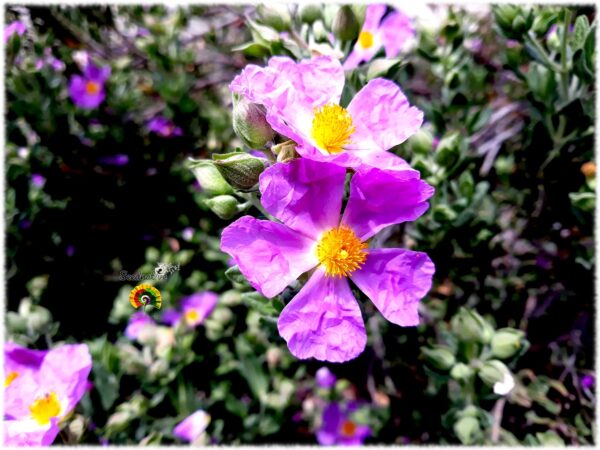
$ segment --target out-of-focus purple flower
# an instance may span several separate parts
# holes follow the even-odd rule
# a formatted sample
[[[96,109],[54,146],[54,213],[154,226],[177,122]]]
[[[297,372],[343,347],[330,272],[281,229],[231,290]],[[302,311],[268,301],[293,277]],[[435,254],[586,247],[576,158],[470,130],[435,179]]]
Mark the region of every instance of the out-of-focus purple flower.
[[[194,233],[194,229],[190,227],[186,227],[182,232],[182,238],[188,242],[192,240],[193,238]]]
[[[110,66],[97,67],[93,63],[89,63],[84,69],[83,76],[77,75],[73,75],[70,80],[68,89],[71,98],[75,105],[83,109],[93,109],[98,107],[105,99],[105,93],[104,84],[111,74],[111,70]]]
[[[394,82],[381,78],[373,79],[355,95],[346,109],[339,104],[345,81],[344,70],[338,60],[328,56],[321,56],[297,63],[288,57],[271,57],[267,67],[248,65],[230,84],[230,90],[246,97],[249,102],[262,105],[266,111],[266,120],[274,130],[297,143],[296,151],[305,158],[357,169],[374,167],[403,170],[409,167],[405,160],[386,151],[403,142],[418,131],[423,121],[423,112],[410,105],[406,97]]]
[[[65,64],[54,56],[51,48],[46,48],[44,51],[44,55],[42,58],[38,59],[35,66],[36,70],[40,70],[46,65],[50,66],[56,71],[60,72],[65,70]]]
[[[331,403],[326,408],[323,413],[321,428],[317,431],[317,440],[320,445],[343,445],[347,446],[356,445],[361,445],[367,437],[371,436],[371,429],[367,425],[357,424],[343,411],[337,403]]]
[[[161,116],[159,116],[150,120],[147,125],[147,130],[154,132],[163,137],[182,136],[182,129],[174,125],[173,122],[166,118]]]
[[[167,308],[163,313],[161,320],[162,322],[171,326],[172,326],[176,325],[179,321],[181,317],[181,313],[179,312],[174,308]]]
[[[92,365],[91,357],[86,344],[64,345],[48,351],[31,350],[9,342],[5,344],[4,351],[5,392],[4,397],[4,444],[8,446],[48,446],[53,442],[60,430],[58,423],[72,411],[86,391],[87,381]]]
[[[316,373],[315,378],[318,386],[322,388],[330,388],[334,386],[337,380],[334,374],[326,367],[321,367]]]
[[[181,305],[185,322],[189,327],[194,327],[201,324],[210,314],[215,307],[218,301],[218,295],[213,292],[207,291],[196,293],[182,299]]]
[[[382,20],[386,12],[386,5],[380,4],[370,4],[367,8],[365,20],[357,41],[343,66],[345,70],[350,70],[358,66],[361,62],[365,62],[372,59],[383,45],[387,58],[392,58],[397,56],[405,45],[415,34],[414,26],[411,19],[401,11],[394,11],[389,14]]]
[[[202,410],[198,410],[189,416],[181,422],[174,428],[173,433],[176,437],[189,442],[193,442],[197,440],[202,436],[210,422],[210,415]]]
[[[72,257],[74,255],[75,251],[75,246],[71,245],[68,245],[66,249],[66,254],[68,257]]]
[[[127,165],[129,163],[129,159],[128,155],[124,154],[116,154],[118,155],[113,155],[99,158],[98,160],[100,164],[110,165],[121,166]]]
[[[46,181],[45,177],[39,174],[33,174],[31,178],[32,185],[40,189],[44,187]]]
[[[595,384],[595,379],[593,375],[588,375],[590,374],[586,375],[581,379],[581,384],[584,388],[591,389],[592,389]]]
[[[28,220],[28,219],[24,219],[19,222],[19,227],[22,229],[27,229],[31,227],[31,221]]]
[[[26,27],[24,23],[20,21],[14,21],[6,26],[4,30],[4,40],[5,44],[14,34],[21,36],[26,32]]]
[[[147,328],[154,328],[156,325],[155,321],[147,314],[141,311],[135,313],[131,316],[127,326],[125,330],[125,336],[132,340],[137,340],[142,332]]]
[[[367,338],[361,311],[350,287],[349,278],[367,295],[386,319],[401,326],[415,326],[419,324],[418,305],[430,289],[435,267],[427,254],[398,248],[369,248],[367,241],[386,226],[418,219],[428,208],[428,200],[435,190],[422,180],[417,170],[384,170],[373,168],[357,172],[350,181],[350,195],[344,211],[341,215],[346,169],[337,165],[301,158],[271,166],[261,174],[259,184],[262,206],[282,224],[244,216],[224,229],[221,239],[221,249],[233,257],[239,268],[253,287],[269,298],[275,297],[302,274],[316,268],[307,282],[280,314],[278,322],[279,333],[285,339],[292,354],[301,359],[313,357],[321,361],[343,362],[357,357],[364,349]]]
[[[137,31],[137,35],[140,37],[146,37],[151,35],[150,31],[146,28],[144,27],[139,27]]]

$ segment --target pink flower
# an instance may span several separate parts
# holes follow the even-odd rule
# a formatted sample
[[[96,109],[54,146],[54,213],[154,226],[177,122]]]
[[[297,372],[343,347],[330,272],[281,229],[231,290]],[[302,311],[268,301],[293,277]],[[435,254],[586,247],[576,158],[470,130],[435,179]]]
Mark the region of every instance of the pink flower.
[[[89,63],[84,70],[83,76],[73,75],[70,80],[68,88],[70,96],[74,104],[80,108],[85,109],[93,109],[98,107],[105,99],[105,94],[104,85],[106,81],[110,76],[111,70],[109,66],[105,66],[101,68],[97,67],[93,63]]]
[[[204,410],[199,410],[189,416],[181,422],[174,428],[173,433],[176,437],[189,442],[193,442],[202,436],[210,422],[210,417]]]
[[[4,30],[4,40],[5,44],[14,34],[21,36],[26,32],[26,27],[24,23],[20,21],[14,21],[6,26]]]
[[[408,168],[407,163],[400,158],[386,151],[406,140],[420,128],[423,120],[423,113],[411,105],[398,86],[391,81],[380,78],[373,79],[357,93],[346,108],[339,104],[345,79],[344,71],[339,61],[327,56],[321,56],[296,63],[288,57],[274,57],[270,59],[267,67],[262,68],[255,65],[249,65],[229,84],[232,91],[243,95],[251,102],[263,105],[266,110],[266,119],[274,130],[298,143],[296,150],[301,156],[313,160],[333,163],[341,166],[359,169],[374,167],[403,170]]]
[[[392,58],[398,55],[407,41],[415,35],[415,30],[410,18],[400,11],[394,11],[381,20],[386,12],[386,6],[382,4],[370,4],[367,8],[365,20],[357,41],[343,66],[346,71],[355,68],[362,62],[370,61],[383,45],[387,58]]]
[[[368,248],[367,240],[387,226],[417,219],[428,209],[428,200],[435,190],[419,178],[419,172],[412,169],[390,171],[371,168],[355,174],[350,183],[350,196],[340,219],[346,170],[333,164],[321,163],[301,158],[287,163],[279,163],[265,170],[260,176],[259,183],[264,208],[283,224],[260,220],[249,216],[241,217],[222,232],[221,249],[231,255],[252,286],[269,298],[279,294],[302,274],[316,268],[302,289],[282,311],[278,321],[279,332],[286,341],[292,354],[301,359],[313,357],[320,360],[342,362],[356,357],[363,351],[367,337],[360,309],[350,288],[349,278],[370,298],[385,318],[400,326],[413,326],[419,324],[418,303],[430,289],[435,266],[425,253],[389,248]]]
[[[349,417],[348,411],[343,411],[337,403],[330,403],[323,413],[321,427],[317,433],[317,439],[320,445],[339,445],[352,446],[361,445],[365,439],[371,435],[371,429],[366,425],[362,425],[355,422]]]
[[[5,344],[4,353],[5,392],[4,401],[4,444],[8,446],[47,446],[53,442],[60,430],[58,423],[71,412],[85,393],[92,364],[91,357],[87,346],[83,344],[75,345],[64,345],[48,351],[31,350],[9,342]]]
[[[189,327],[194,327],[200,325],[210,314],[212,312],[218,301],[218,297],[215,293],[208,291],[204,292],[199,292],[184,298],[181,303],[184,320]]]
[[[148,122],[147,127],[148,130],[156,133],[162,137],[182,136],[183,132],[181,128],[174,125],[173,122],[166,118],[161,116],[152,119]]]

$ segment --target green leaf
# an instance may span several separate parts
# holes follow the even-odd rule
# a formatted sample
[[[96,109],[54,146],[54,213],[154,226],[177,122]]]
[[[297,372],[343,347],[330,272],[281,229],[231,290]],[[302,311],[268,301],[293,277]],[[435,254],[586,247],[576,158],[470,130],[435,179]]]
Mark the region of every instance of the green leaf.
[[[240,365],[239,370],[242,376],[244,377],[256,399],[257,399],[262,403],[266,395],[269,384],[269,380],[262,368],[262,365],[254,353],[253,349],[243,336],[236,338],[235,345],[236,351]]]
[[[571,36],[571,45],[574,51],[583,47],[590,29],[589,21],[585,15],[581,15],[576,19],[573,32]]]
[[[119,396],[119,388],[120,386],[119,379],[115,374],[110,372],[102,365],[95,364],[93,367],[94,384],[100,395],[102,407],[103,407],[105,411],[109,410]]]

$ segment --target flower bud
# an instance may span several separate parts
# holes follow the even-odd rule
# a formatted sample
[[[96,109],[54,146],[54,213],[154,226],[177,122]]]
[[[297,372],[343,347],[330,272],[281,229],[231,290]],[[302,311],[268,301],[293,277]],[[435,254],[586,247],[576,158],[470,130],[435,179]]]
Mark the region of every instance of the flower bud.
[[[473,443],[481,432],[480,426],[478,420],[473,417],[467,416],[461,418],[455,423],[453,428],[455,434],[461,442],[461,443],[465,445],[469,445]]]
[[[454,334],[456,335],[458,339],[464,342],[476,342],[484,344],[489,343],[493,333],[493,329],[489,323],[481,316],[476,312],[463,307],[461,307],[451,320],[451,327]]]
[[[322,18],[321,6],[316,4],[306,4],[301,7],[299,14],[300,19],[304,23],[311,24],[318,20]]]
[[[349,41],[357,39],[360,28],[358,22],[350,5],[345,5],[340,7],[334,19],[332,26],[332,31],[337,38],[343,41]]]
[[[29,329],[35,332],[43,333],[46,328],[50,323],[52,319],[51,313],[45,308],[38,306],[34,306],[31,311],[27,317],[27,325]]]
[[[272,147],[272,151],[277,157],[277,162],[284,162],[299,157],[295,150],[296,148],[296,142],[289,140],[282,143],[276,145]]]
[[[510,373],[509,369],[507,368],[505,364],[498,360],[491,360],[484,363],[478,374],[479,376],[488,386],[493,387],[497,383],[501,383],[505,380],[505,375]]]
[[[445,371],[449,370],[453,366],[455,362],[455,357],[451,351],[447,347],[438,346],[431,348],[423,347],[421,350],[424,355],[427,362],[433,367],[440,370]]]
[[[326,28],[322,20],[321,21],[320,19],[315,21],[312,28],[313,28],[313,34],[315,38],[316,41],[320,42],[327,41],[328,37],[328,33]]]
[[[234,216],[241,211],[241,209],[236,198],[230,195],[219,195],[209,199],[204,200],[205,205],[211,209],[219,218],[226,220],[230,219]]]
[[[436,150],[435,157],[435,161],[442,166],[449,167],[453,165],[458,159],[460,151],[461,139],[458,132],[453,132],[444,136],[440,141]]]
[[[212,161],[204,160],[200,160],[196,161],[192,161],[190,167],[197,179],[204,192],[211,196],[228,194],[233,193],[233,189],[222,176],[217,168],[213,165]]]
[[[493,356],[502,359],[508,359],[515,355],[522,347],[524,339],[524,332],[522,331],[510,328],[504,328],[496,331],[494,334],[491,341],[491,348]]]
[[[289,10],[286,5],[280,5],[273,3],[271,3],[267,6],[263,4],[257,6],[256,10],[260,23],[269,26],[278,31],[281,32],[289,29],[291,24],[292,20]]]
[[[260,174],[265,170],[267,163],[265,159],[256,157],[246,153],[235,153],[221,159],[223,155],[219,155],[219,159],[214,159],[214,164],[225,179],[233,188],[240,190],[248,190],[254,187],[258,182]]]
[[[275,137],[275,132],[266,120],[266,114],[263,107],[250,102],[242,95],[235,93],[233,95],[233,128],[236,134],[247,147],[254,149],[259,149]]]
[[[411,147],[414,152],[419,154],[426,155],[432,153],[433,147],[433,136],[431,132],[425,128],[421,128],[417,133],[410,138],[409,143],[413,147]]]
[[[580,170],[584,175],[587,178],[591,178],[595,177],[596,173],[596,165],[593,161],[588,161],[582,165]]]
[[[282,357],[282,350],[277,347],[271,347],[267,350],[266,354],[266,358],[268,366],[272,369],[278,366],[281,361]]]
[[[109,416],[106,426],[106,432],[109,434],[114,434],[125,430],[134,417],[127,411],[118,411]]]
[[[456,212],[446,204],[437,204],[433,209],[433,218],[438,222],[442,223],[447,222],[451,222],[455,220],[457,216]]]
[[[454,379],[458,381],[463,381],[468,379],[474,374],[473,369],[469,366],[463,363],[458,363],[450,370],[450,376]]]
[[[16,313],[12,311],[8,311],[6,314],[6,321],[8,332],[18,334],[25,333],[27,329],[27,318]]]
[[[337,380],[336,376],[326,367],[321,367],[316,373],[315,378],[317,385],[322,388],[327,389],[332,388],[335,384]]]

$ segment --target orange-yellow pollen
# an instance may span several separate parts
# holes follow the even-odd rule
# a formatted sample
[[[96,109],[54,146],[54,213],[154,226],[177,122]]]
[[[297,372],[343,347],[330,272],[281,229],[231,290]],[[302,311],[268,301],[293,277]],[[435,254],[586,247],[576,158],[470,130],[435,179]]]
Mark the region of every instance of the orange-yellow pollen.
[[[12,371],[6,376],[5,381],[5,388],[7,388],[19,375],[16,371]]]
[[[342,436],[347,437],[352,437],[355,435],[357,427],[356,424],[349,420],[346,420],[343,424],[340,432]]]
[[[327,275],[332,276],[348,276],[363,265],[367,257],[365,249],[369,246],[359,240],[359,239],[349,227],[343,225],[337,228],[334,228],[326,232],[321,238],[317,246],[317,256],[321,264],[325,269]]]
[[[100,89],[100,88],[99,84],[93,81],[88,81],[85,86],[86,93],[89,94],[96,94]]]
[[[363,49],[368,49],[372,47],[374,42],[374,38],[372,33],[368,31],[363,31],[359,33],[358,42]]]
[[[192,309],[192,310],[187,311],[185,314],[185,319],[188,324],[193,324],[198,320],[199,316],[198,312],[197,311]]]
[[[341,153],[350,142],[350,138],[355,131],[351,115],[346,109],[336,104],[329,103],[319,108],[314,108],[314,117],[312,123],[312,136],[319,148],[324,151],[330,154],[336,154]]]
[[[52,390],[50,393],[34,401],[29,407],[31,413],[34,420],[35,420],[41,425],[47,425],[51,419],[60,415],[61,411],[61,406],[56,393]]]

